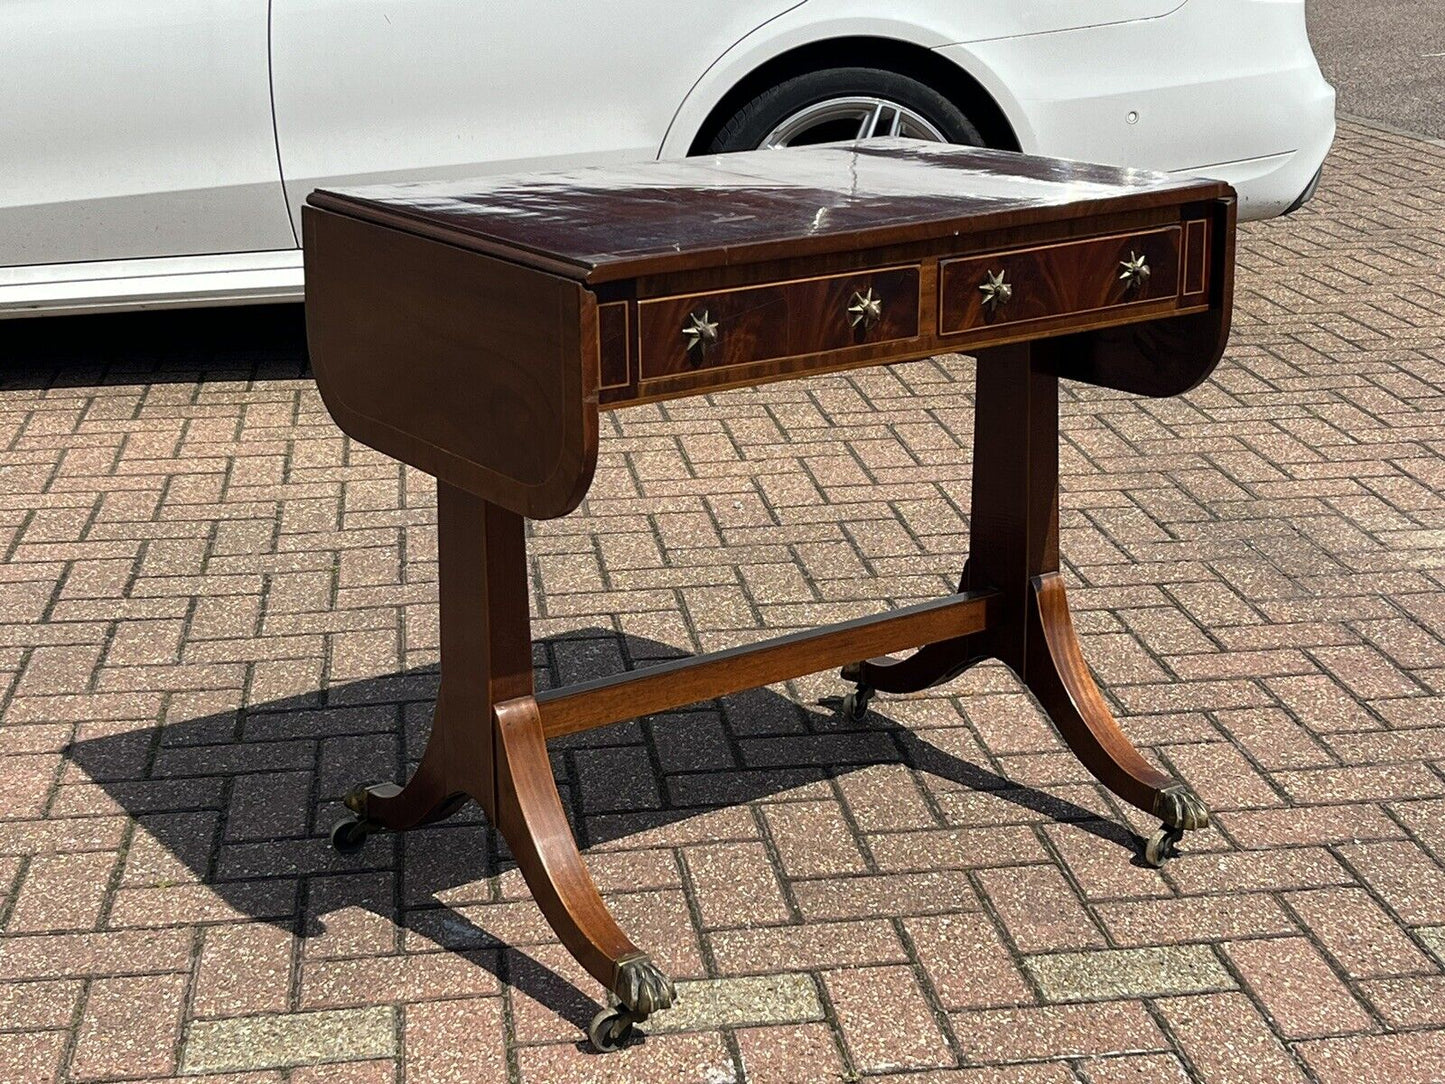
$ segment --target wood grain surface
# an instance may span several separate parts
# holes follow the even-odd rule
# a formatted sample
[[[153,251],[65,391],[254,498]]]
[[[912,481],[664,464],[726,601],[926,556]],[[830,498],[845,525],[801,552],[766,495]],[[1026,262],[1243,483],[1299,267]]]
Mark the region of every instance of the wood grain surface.
[[[961,259],[943,260],[940,269],[939,333],[946,335],[988,326],[1018,325],[1060,316],[1081,316],[1109,309],[1176,299],[1180,281],[1181,227],[1173,226],[1162,229],[1126,233],[1070,243],[1027,247]],[[1001,275],[1011,288],[1011,298],[995,306],[986,305],[983,287],[989,274]],[[1151,274],[1135,288],[1120,277],[1123,261],[1144,256]]]
[[[594,296],[572,282],[394,230],[307,207],[303,213],[309,351],[321,395],[339,426],[355,439],[524,516],[550,519],[576,508],[590,483],[597,453],[598,337]]]
[[[919,335],[919,268],[904,267],[780,283],[750,288],[649,300],[639,303],[640,381],[796,356],[847,351],[858,346],[885,344]],[[717,323],[718,343],[709,347],[688,349],[681,330],[692,313],[706,313]],[[882,303],[881,321],[871,327],[851,324],[848,309],[856,295],[870,293]]]

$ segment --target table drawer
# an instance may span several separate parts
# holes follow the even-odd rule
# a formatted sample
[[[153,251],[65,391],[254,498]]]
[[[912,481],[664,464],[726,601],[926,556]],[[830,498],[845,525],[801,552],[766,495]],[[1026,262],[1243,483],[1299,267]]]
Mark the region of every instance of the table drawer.
[[[1026,323],[1176,299],[1179,293],[1181,229],[1178,225],[1152,230],[1061,243],[943,261],[940,267],[939,330],[944,336],[983,328]],[[1199,245],[1199,259],[1204,259],[1203,245]]]
[[[917,337],[919,333],[919,267],[914,265],[642,301],[638,303],[640,377],[643,382],[725,367],[840,350]]]

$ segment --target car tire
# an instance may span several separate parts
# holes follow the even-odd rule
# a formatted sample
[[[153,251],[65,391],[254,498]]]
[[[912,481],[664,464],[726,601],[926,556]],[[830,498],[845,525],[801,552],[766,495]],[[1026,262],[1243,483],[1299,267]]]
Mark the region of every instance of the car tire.
[[[975,146],[985,145],[977,127],[958,106],[938,91],[917,79],[890,70],[864,67],[846,67],[799,74],[754,96],[725,121],[707,144],[703,153],[720,153],[756,149],[765,145],[795,145],[858,138],[861,122],[848,116],[850,107],[855,113],[870,99],[898,109],[918,123],[911,124],[916,129],[932,128],[917,137]],[[769,139],[791,122],[801,125],[795,137],[779,144]],[[820,122],[808,128],[809,118],[815,118]],[[830,119],[830,104],[839,115]],[[914,134],[905,122],[904,135]]]

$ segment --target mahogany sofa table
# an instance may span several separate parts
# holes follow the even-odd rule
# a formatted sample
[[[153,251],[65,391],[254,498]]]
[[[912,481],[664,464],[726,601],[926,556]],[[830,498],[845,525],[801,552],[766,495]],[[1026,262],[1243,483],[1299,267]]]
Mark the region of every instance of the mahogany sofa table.
[[[1236,204],[1227,184],[966,148],[888,139],[610,168],[312,193],[304,213],[308,332],[315,375],[326,405],[345,433],[438,478],[441,683],[429,745],[409,782],[355,788],[332,840],[343,851],[360,847],[367,832],[433,822],[474,798],[502,833],[544,914],[570,952],[616,999],[591,1026],[594,1043],[607,1050],[676,996],[670,979],[619,929],[587,871],[564,813],[547,755],[547,739],[839,666],[856,688],[844,710],[860,715],[873,691],[906,692],[940,684],[982,659],[1000,659],[1020,676],[1081,762],[1114,794],[1162,820],[1143,853],[1156,866],[1209,814],[1194,792],[1147,762],[1122,733],[1090,675],[1070,620],[1058,552],[1058,379],[1159,396],[1183,393],[1211,373],[1228,339]],[[561,517],[581,503],[595,471],[599,410],[958,351],[978,357],[969,552],[956,594],[891,612],[543,692],[534,689],[524,519]]]

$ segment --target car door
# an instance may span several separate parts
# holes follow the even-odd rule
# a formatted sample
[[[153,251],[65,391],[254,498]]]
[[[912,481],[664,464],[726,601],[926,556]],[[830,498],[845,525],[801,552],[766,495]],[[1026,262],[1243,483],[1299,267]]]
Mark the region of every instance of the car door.
[[[753,29],[801,0],[718,0],[687,3],[665,0],[273,0],[272,58],[278,143],[286,186],[294,215],[312,188],[348,181],[436,178],[560,162],[655,157],[672,118],[689,89],[716,58]]]
[[[294,248],[296,243],[284,201],[274,141],[267,68],[267,0],[0,0],[0,266],[43,264]]]

